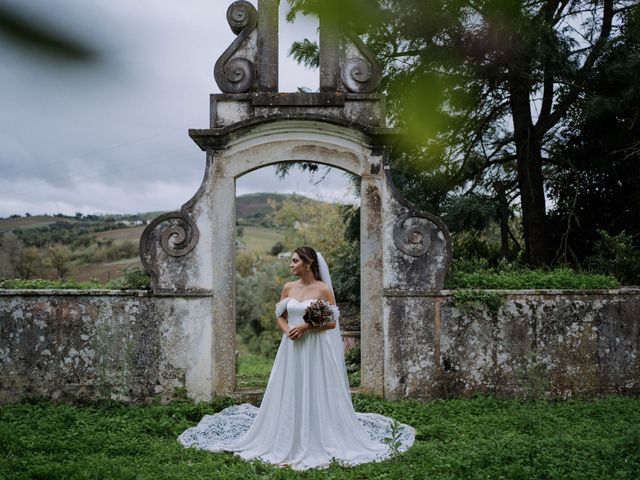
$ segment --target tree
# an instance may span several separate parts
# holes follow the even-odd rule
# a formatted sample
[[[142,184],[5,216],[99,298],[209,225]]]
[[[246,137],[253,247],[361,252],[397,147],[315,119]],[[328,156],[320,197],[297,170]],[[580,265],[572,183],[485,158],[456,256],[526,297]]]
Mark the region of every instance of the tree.
[[[274,256],[279,256],[277,255],[284,251],[285,247],[283,243],[281,241],[277,241],[271,248],[271,255]]]
[[[40,250],[36,247],[30,246],[32,247],[27,247],[22,250],[18,264],[18,272],[23,279],[30,279],[41,271],[41,266],[42,260],[40,254]]]
[[[48,248],[47,264],[56,270],[59,279],[63,279],[68,272],[70,267],[69,263],[71,258],[71,252],[68,246],[59,244],[58,244]]]
[[[616,43],[612,43],[595,68],[589,81],[590,91],[580,99],[572,113],[564,136],[551,153],[556,163],[569,166],[550,171],[550,195],[555,205],[550,215],[556,228],[554,232],[560,244],[559,257],[569,261],[582,261],[591,254],[597,242],[602,243],[600,229],[613,236],[627,232],[637,248],[640,247],[640,125],[637,118],[640,107],[640,87],[637,82],[640,75],[640,9],[628,13],[620,27],[622,34]]]
[[[284,244],[289,251],[303,245],[309,245],[321,252],[330,266],[334,265],[334,260],[345,245],[345,225],[340,214],[340,206],[336,204],[325,203],[308,199],[299,200],[287,199],[278,208],[275,204],[271,205],[276,208],[270,217],[273,225],[287,230]]]
[[[525,260],[532,265],[547,263],[552,259],[545,201],[545,182],[543,166],[551,161],[547,153],[554,140],[558,138],[572,108],[589,87],[588,80],[607,47],[619,33],[615,27],[617,18],[635,5],[632,1],[542,0],[378,0],[374,2],[359,0],[290,0],[290,17],[297,12],[314,13],[338,24],[348,18],[355,31],[366,32],[366,43],[380,60],[385,72],[384,90],[390,95],[388,106],[392,120],[407,131],[409,140],[403,160],[440,182],[442,192],[491,192],[494,182],[515,183],[521,206]],[[308,41],[294,44],[291,53],[299,61],[312,64],[318,48]]]
[[[18,276],[19,272],[19,263],[24,247],[23,242],[12,232],[8,232],[0,236],[0,278],[14,278]]]

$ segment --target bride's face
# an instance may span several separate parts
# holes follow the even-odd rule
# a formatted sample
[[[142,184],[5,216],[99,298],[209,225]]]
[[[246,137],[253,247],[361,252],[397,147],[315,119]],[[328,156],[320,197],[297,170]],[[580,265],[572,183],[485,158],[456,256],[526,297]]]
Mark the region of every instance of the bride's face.
[[[306,266],[302,260],[297,253],[294,253],[291,258],[290,269],[291,269],[291,273],[297,276],[302,276],[306,269]]]

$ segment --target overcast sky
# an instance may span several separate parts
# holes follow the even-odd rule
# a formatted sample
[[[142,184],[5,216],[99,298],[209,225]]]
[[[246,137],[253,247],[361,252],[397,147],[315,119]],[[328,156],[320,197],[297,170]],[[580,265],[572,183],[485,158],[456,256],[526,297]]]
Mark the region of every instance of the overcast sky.
[[[226,23],[225,12],[232,0],[90,0],[0,0],[2,5],[14,5],[16,10],[35,16],[70,37],[84,42],[98,52],[97,60],[87,64],[63,63],[14,45],[0,37],[0,216],[29,213],[127,213],[177,209],[196,192],[204,174],[205,155],[188,136],[188,128],[208,128],[208,95],[219,91],[213,77],[213,64],[235,37]],[[340,170],[333,170],[321,184],[314,186],[310,174],[295,171],[283,182],[276,178],[271,167],[243,176],[237,183],[237,194],[265,191],[296,192],[326,200],[353,199],[347,178]],[[317,37],[317,23],[314,19],[301,17],[293,25],[280,20],[280,91],[294,91],[299,87],[318,88],[318,75],[287,58],[286,53],[293,40]],[[286,10],[287,0],[281,0],[281,18]]]

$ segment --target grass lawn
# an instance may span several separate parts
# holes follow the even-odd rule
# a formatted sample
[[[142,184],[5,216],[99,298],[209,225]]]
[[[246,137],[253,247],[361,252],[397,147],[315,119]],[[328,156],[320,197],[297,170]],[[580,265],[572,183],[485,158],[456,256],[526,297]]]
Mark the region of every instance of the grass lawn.
[[[357,395],[353,397],[356,410],[378,412],[412,425],[417,428],[417,441],[410,450],[386,462],[349,468],[332,466],[328,469],[298,473],[257,462],[246,462],[228,453],[212,453],[183,448],[176,441],[177,435],[202,417],[231,404],[233,400],[223,399],[201,404],[175,403],[170,405],[132,406],[113,404],[74,406],[44,402],[11,404],[0,406],[0,479],[254,479],[258,478],[359,479],[637,479],[640,471],[640,403],[638,399],[611,397],[595,401],[529,402],[499,400],[483,397],[465,400],[419,401],[383,401],[373,397]]]
[[[238,354],[238,360],[236,366],[236,385],[237,389],[252,388],[266,387],[273,363],[274,358],[269,359],[251,352],[246,344],[244,344],[240,336],[236,335],[236,347]]]

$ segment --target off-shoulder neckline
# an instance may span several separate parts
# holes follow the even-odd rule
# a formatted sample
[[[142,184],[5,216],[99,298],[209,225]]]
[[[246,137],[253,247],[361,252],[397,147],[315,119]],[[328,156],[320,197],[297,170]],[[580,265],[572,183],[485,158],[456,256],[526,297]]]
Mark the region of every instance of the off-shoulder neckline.
[[[285,297],[285,299],[292,299],[298,302],[299,303],[303,303],[310,300],[318,300],[318,298],[311,298],[303,300],[302,301],[298,300],[294,297]]]

